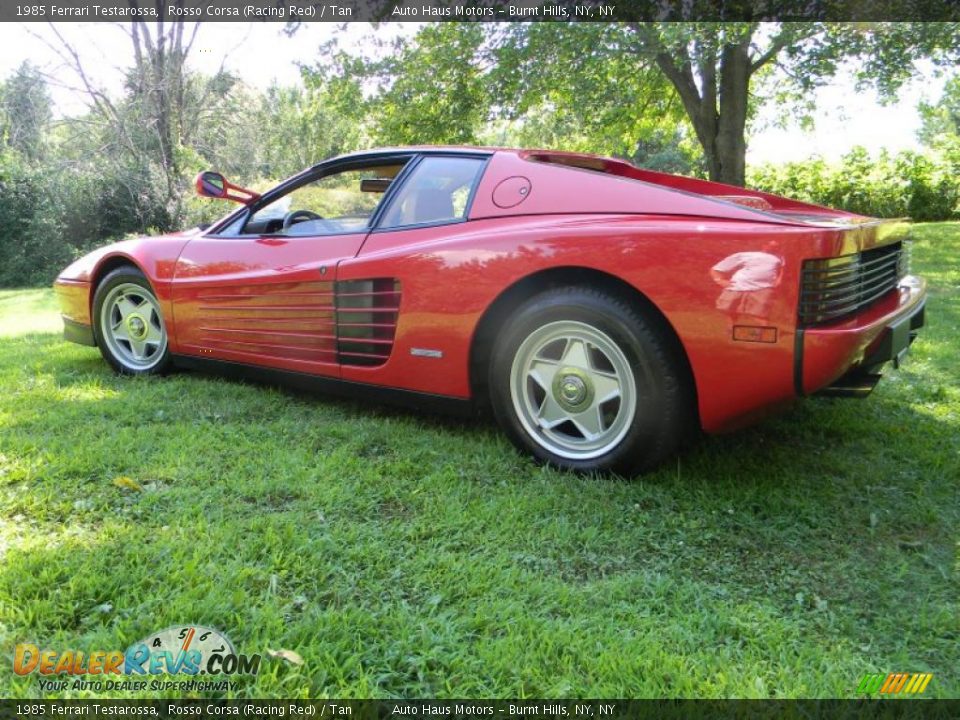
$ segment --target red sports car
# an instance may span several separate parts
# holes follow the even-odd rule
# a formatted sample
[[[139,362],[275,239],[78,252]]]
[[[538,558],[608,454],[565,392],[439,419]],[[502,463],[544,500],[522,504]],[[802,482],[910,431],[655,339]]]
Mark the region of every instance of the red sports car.
[[[487,405],[515,444],[542,460],[564,468],[632,473],[652,467],[671,453],[690,428],[715,433],[738,427],[779,406],[814,392],[862,396],[875,386],[883,363],[898,362],[923,324],[925,283],[908,274],[907,224],[873,219],[749,190],[644,170],[620,160],[550,151],[428,147],[379,150],[338,157],[316,165],[261,195],[232,185],[217,173],[202,173],[196,181],[201,195],[238,200],[240,209],[208,228],[120,242],[91,253],[65,269],[55,283],[68,340],[98,347],[113,368],[128,374],[159,373],[172,366],[207,366],[354,395],[373,390],[376,397],[465,408]]]

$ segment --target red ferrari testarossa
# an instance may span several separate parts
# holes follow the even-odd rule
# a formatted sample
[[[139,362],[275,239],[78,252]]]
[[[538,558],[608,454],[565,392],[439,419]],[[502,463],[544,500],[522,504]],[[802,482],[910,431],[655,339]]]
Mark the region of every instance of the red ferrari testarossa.
[[[690,427],[713,433],[735,428],[794,398],[818,392],[854,396],[868,394],[886,361],[898,362],[924,322],[925,283],[908,274],[907,223],[873,219],[736,187],[648,171],[615,159],[550,151],[428,147],[366,151],[324,161],[261,195],[232,185],[216,172],[197,177],[198,193],[240,201],[237,211],[207,228],[120,242],[89,254],[64,270],[55,283],[68,340],[97,346],[114,369],[129,374],[158,373],[174,365],[228,369],[327,390],[459,407],[487,404],[513,442],[540,459],[565,468],[633,473],[651,467],[672,452]]]

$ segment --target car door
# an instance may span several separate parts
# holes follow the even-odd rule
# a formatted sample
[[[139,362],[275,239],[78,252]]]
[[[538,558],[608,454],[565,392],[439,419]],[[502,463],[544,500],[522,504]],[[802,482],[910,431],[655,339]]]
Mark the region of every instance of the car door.
[[[343,259],[355,257],[367,236],[370,220],[387,190],[410,158],[401,157],[359,167],[329,168],[298,182],[278,196],[273,192],[226,228],[191,240],[178,258],[172,285],[172,294],[176,348],[180,354],[331,376],[339,375],[339,354],[336,303],[337,264]]]
[[[438,346],[437,313],[441,305],[457,306],[463,275],[454,283],[453,275],[436,266],[444,264],[436,252],[436,244],[458,232],[465,231],[472,199],[489,158],[488,154],[479,152],[445,152],[425,155],[405,173],[402,181],[387,198],[358,257],[343,264],[338,275],[342,285],[372,276],[392,278],[394,294],[375,298],[383,302],[371,319],[382,325],[392,322],[394,326],[386,328],[391,344],[377,349],[383,351],[396,340],[397,352],[377,363],[367,356],[342,358],[341,377],[346,380],[379,384],[408,389],[437,388],[437,375],[426,378],[432,372],[442,372],[443,365],[410,365],[409,357],[447,358],[448,365],[469,342],[468,337],[456,345]],[[395,316],[388,314],[389,306],[400,300],[402,292],[402,311]]]

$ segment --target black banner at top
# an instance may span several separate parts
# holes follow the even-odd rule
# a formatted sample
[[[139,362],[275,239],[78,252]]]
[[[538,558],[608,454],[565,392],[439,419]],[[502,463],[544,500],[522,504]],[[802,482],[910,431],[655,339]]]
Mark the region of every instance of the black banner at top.
[[[161,20],[263,22],[360,22],[383,21],[414,22],[447,21],[523,22],[558,22],[731,21],[846,21],[869,22],[894,21],[960,21],[960,0],[102,0],[4,0],[0,5],[0,21],[41,22],[143,21],[154,22]]]

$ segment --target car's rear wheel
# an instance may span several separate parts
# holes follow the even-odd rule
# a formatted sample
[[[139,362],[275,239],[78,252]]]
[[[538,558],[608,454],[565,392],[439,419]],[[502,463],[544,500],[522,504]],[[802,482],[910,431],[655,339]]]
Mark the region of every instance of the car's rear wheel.
[[[106,275],[98,286],[94,297],[93,310],[95,338],[103,356],[118,372],[129,374],[146,374],[163,372],[169,365],[170,361],[167,334],[159,302],[146,277],[137,268],[125,266],[116,269]]]
[[[689,402],[683,365],[672,342],[661,326],[632,304],[603,292],[574,287],[548,291],[530,299],[514,313],[495,343],[490,370],[489,384],[494,415],[515,444],[540,460],[562,468],[583,471],[610,471],[630,475],[653,467],[675,451],[683,435]]]

